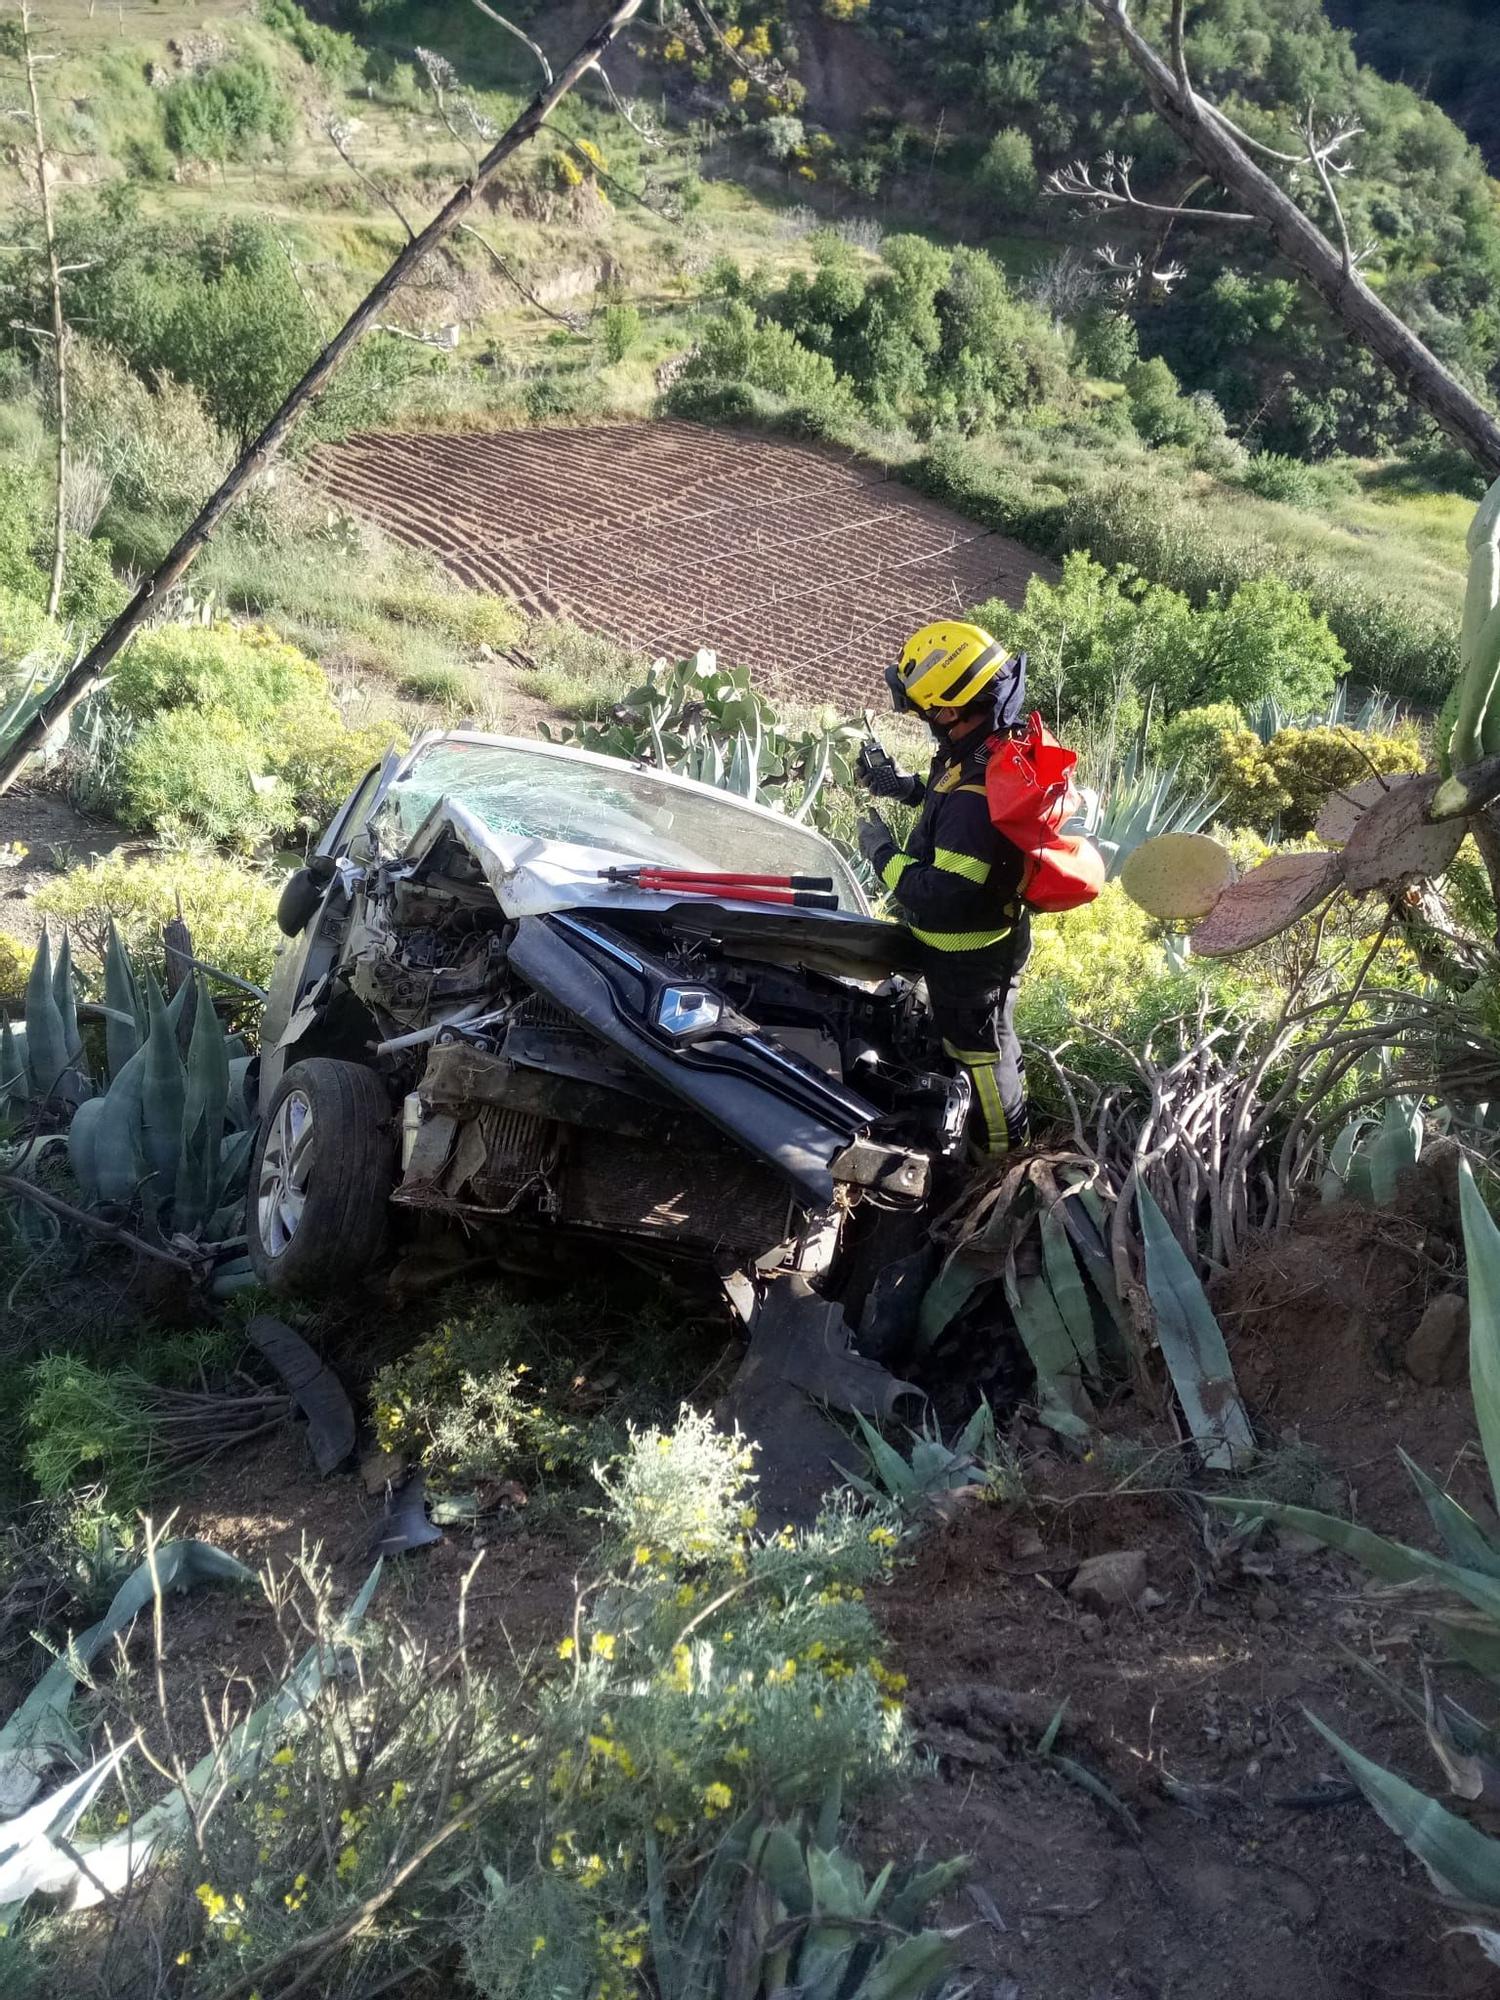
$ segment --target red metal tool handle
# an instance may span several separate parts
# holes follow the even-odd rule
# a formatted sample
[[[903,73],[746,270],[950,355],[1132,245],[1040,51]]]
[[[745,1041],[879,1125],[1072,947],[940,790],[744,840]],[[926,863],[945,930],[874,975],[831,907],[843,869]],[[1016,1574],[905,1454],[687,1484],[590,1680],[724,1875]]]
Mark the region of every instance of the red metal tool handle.
[[[831,891],[834,885],[831,877],[788,875],[751,874],[705,869],[673,869],[645,864],[639,864],[625,868],[613,867],[600,873],[602,877],[613,882],[640,883],[649,878],[660,884],[682,884],[700,882],[719,887],[740,886],[784,889],[798,891]]]

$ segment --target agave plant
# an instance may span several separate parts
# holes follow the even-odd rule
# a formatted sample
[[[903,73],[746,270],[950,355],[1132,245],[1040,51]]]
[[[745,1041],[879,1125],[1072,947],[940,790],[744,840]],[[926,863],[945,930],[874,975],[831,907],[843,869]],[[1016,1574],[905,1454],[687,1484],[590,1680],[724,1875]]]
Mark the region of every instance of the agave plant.
[[[955,1932],[916,1929],[931,1905],[953,1889],[969,1869],[967,1858],[954,1859],[898,1878],[889,1863],[869,1882],[861,1864],[838,1845],[839,1792],[833,1786],[810,1834],[801,1823],[758,1825],[749,1814],[724,1838],[680,1926],[670,1923],[663,1866],[653,1836],[647,1835],[646,1855],[653,1972],[663,2000],[693,2000],[731,1990],[726,1981],[726,1934],[733,1936],[734,1992],[749,2000],[796,1994],[804,2000],[920,2000],[939,1989],[952,1966]]]
[[[1215,1499],[1209,1504],[1306,1533],[1360,1562],[1386,1583],[1434,1585],[1445,1602],[1435,1626],[1448,1652],[1493,1685],[1500,1688],[1500,1541],[1403,1451],[1401,1458],[1416,1487],[1445,1553],[1439,1555],[1383,1537],[1348,1520],[1300,1507],[1245,1499]],[[1398,1776],[1362,1755],[1316,1716],[1309,1717],[1378,1813],[1423,1863],[1439,1891],[1481,1914],[1473,1932],[1489,1958],[1500,1964],[1500,1842]],[[1459,1176],[1469,1293],[1471,1393],[1491,1486],[1500,1499],[1500,1234],[1465,1162]],[[1428,1680],[1422,1697],[1391,1690],[1422,1719],[1453,1794],[1475,1800],[1493,1789],[1493,1774],[1500,1760],[1500,1730],[1481,1723],[1458,1703],[1437,1693]]]
[[[0,1018],[0,1108],[18,1115],[34,1104],[67,1108],[81,1103],[90,1093],[78,1024],[78,999],[68,940],[65,933],[54,962],[49,935],[44,931],[33,959],[24,996],[24,1034],[18,1037],[7,1017]]]
[[[1091,833],[1106,857],[1108,877],[1117,875],[1133,851],[1149,839],[1169,833],[1197,833],[1214,818],[1223,800],[1209,791],[1196,796],[1180,787],[1178,766],[1161,769],[1132,754],[1126,761],[1122,773],[1102,792],[1099,816]]]
[[[141,1211],[167,1233],[218,1237],[235,1234],[252,1138],[243,1121],[231,1071],[229,1046],[202,979],[184,985],[169,1005],[149,971],[142,988],[114,936],[106,963],[107,1027],[111,1081],[107,1092],[79,1106],[68,1132],[68,1154],[75,1177],[89,1205]],[[184,1008],[193,1007],[191,1034],[185,1061],[179,1045]]]

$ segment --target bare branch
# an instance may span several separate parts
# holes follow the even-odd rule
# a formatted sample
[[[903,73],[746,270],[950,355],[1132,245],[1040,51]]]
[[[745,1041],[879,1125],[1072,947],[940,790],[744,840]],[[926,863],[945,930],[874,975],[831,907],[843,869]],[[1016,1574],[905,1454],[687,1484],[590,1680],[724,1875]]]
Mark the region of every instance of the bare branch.
[[[584,316],[556,311],[545,303],[525,282],[487,236],[472,223],[462,223],[458,233],[471,238],[480,244],[501,276],[516,289],[527,302],[544,315],[573,332],[581,332],[588,322]]]
[[[1140,213],[1184,219],[1216,222],[1253,223],[1259,219],[1252,213],[1189,207],[1145,201],[1134,193],[1131,178],[1134,162],[1129,156],[1119,156],[1107,151],[1098,164],[1099,180],[1094,179],[1095,168],[1081,160],[1051,174],[1043,186],[1044,194],[1081,201],[1099,211],[1114,207]]]
[[[666,143],[662,137],[638,123],[624,101],[617,92],[603,65],[596,66],[596,73],[615,111],[646,145],[656,149],[662,148]]]
[[[66,558],[66,500],[68,465],[67,330],[62,299],[62,279],[56,239],[49,174],[49,160],[36,75],[42,59],[34,49],[29,0],[18,0],[22,58],[26,82],[50,295],[56,439],[55,479],[56,483],[52,559],[46,608],[49,619],[57,615],[63,586]]]
[[[1313,108],[1309,105],[1302,131],[1307,145],[1307,160],[1313,166],[1333,215],[1340,242],[1343,271],[1346,277],[1353,277],[1355,262],[1347,227],[1340,202],[1334,189],[1329,156],[1318,144],[1314,125]],[[1345,165],[1334,170],[1347,172],[1349,168]]]
[[[1131,20],[1122,0],[1087,0],[1087,4],[1112,29],[1141,77],[1158,115],[1217,184],[1265,226],[1275,247],[1324,300],[1348,335],[1389,367],[1397,382],[1493,478],[1500,474],[1500,421],[1360,276],[1354,266],[1287,191],[1259,165],[1226,119],[1196,95],[1185,101],[1174,73]],[[1332,175],[1336,150],[1329,141],[1313,145]],[[1053,188],[1053,193],[1098,194],[1085,184]]]
[[[524,45],[539,64],[545,85],[550,88],[554,80],[550,63],[545,53],[535,41],[521,29],[488,4],[488,0],[471,0],[480,12]]]
[[[323,129],[340,158],[361,183],[392,213],[404,229],[409,241],[414,238],[415,232],[408,218],[393,196],[358,164],[349,147],[352,132],[349,126],[329,115],[323,123]]]
[[[1187,66],[1184,33],[1186,0],[1172,0],[1171,35],[1174,69],[1179,90],[1185,103],[1191,103],[1194,95]]]
[[[0,1192],[31,1202],[86,1232],[116,1241],[143,1257],[180,1269],[189,1275],[197,1275],[202,1265],[151,1242],[118,1225],[78,1208],[32,1182],[12,1174],[0,1174]]]

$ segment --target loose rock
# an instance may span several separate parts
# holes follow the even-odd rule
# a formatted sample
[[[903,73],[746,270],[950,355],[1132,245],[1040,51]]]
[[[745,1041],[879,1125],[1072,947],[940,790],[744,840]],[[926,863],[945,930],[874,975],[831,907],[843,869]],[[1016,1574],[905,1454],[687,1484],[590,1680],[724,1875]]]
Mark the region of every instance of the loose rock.
[[[1469,1329],[1467,1301],[1460,1293],[1441,1294],[1431,1301],[1407,1343],[1404,1357],[1406,1369],[1417,1381],[1432,1386],[1456,1384],[1462,1380],[1467,1366]]]
[[[1088,1610],[1106,1613],[1122,1605],[1134,1605],[1147,1585],[1147,1560],[1143,1551],[1132,1550],[1111,1552],[1087,1558],[1080,1566],[1069,1587],[1069,1597]]]

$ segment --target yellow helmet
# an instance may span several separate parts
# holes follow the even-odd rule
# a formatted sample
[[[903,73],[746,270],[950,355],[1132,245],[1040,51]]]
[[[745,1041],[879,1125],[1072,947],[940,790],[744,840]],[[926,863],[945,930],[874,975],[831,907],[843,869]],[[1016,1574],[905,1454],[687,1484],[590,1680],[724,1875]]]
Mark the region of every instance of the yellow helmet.
[[[948,707],[965,707],[991,686],[1008,661],[1003,649],[985,630],[968,622],[943,620],[924,626],[909,639],[898,664],[888,669],[885,677],[897,709],[910,708],[925,712]]]

